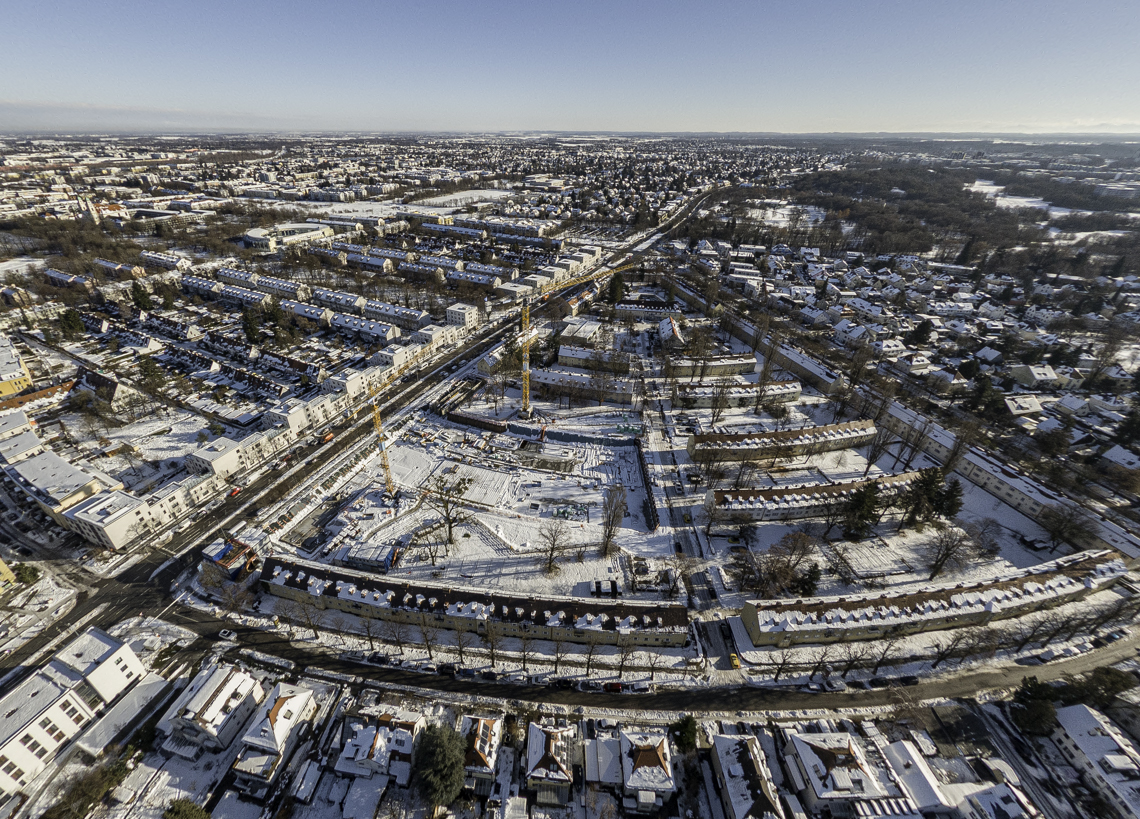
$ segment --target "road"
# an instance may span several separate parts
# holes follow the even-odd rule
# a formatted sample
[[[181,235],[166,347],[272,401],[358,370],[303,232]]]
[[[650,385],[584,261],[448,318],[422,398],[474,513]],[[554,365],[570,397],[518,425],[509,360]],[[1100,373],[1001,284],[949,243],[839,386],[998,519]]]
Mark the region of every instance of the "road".
[[[133,615],[164,616],[198,633],[203,638],[187,651],[200,652],[223,626],[239,631],[240,645],[287,659],[301,668],[313,666],[378,681],[411,685],[442,692],[505,698],[566,705],[645,710],[720,712],[889,706],[897,701],[897,694],[889,689],[840,693],[809,694],[798,690],[745,686],[679,689],[644,695],[590,693],[449,678],[392,668],[379,668],[347,662],[319,647],[289,640],[282,634],[228,624],[191,607],[171,606],[171,583],[200,559],[200,545],[251,507],[269,505],[297,488],[285,475],[269,471],[162,548],[155,549],[115,578],[83,577],[87,588],[73,609],[0,663],[0,673],[34,668],[59,639],[82,622],[106,627]],[[1057,679],[1136,655],[1138,637],[1131,637],[1076,658],[1030,669],[1018,666],[992,667],[948,674],[922,682],[908,691],[916,699],[973,697],[982,690],[1014,688],[1024,676],[1034,675],[1043,680]],[[468,360],[468,367],[516,326],[508,319],[486,329],[472,345],[458,351],[428,374],[393,393],[381,407],[389,415],[405,408],[443,380],[447,366],[460,357]],[[373,430],[370,417],[341,425],[332,444],[307,446],[298,456],[298,471],[310,457],[313,472]],[[682,547],[689,554],[700,556],[700,545],[689,524],[674,520]],[[699,604],[708,604],[713,599],[706,580],[696,580],[694,592]],[[68,579],[77,579],[69,566]]]

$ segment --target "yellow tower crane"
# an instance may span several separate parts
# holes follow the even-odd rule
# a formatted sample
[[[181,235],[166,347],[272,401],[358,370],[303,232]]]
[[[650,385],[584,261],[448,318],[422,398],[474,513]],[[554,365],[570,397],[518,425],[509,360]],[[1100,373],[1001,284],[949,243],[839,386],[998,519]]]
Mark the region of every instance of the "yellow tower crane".
[[[395,497],[396,488],[392,476],[388,455],[386,449],[386,440],[380,410],[380,405],[377,386],[372,386],[369,391],[374,427],[378,438],[378,442],[384,474],[387,494]]]
[[[521,323],[522,367],[522,405],[520,416],[529,419],[531,412],[530,389],[530,345],[532,340],[530,332],[530,301],[523,303]],[[638,267],[637,263],[628,263],[619,267],[576,277],[566,281],[549,283],[540,289],[539,295],[545,300],[552,291],[565,289],[608,277]]]

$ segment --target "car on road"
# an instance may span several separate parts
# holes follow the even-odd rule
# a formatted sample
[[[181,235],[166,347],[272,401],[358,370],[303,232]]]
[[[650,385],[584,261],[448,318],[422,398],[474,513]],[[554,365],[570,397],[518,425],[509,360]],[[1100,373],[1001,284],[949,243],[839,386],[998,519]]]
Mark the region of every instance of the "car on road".
[[[733,669],[741,670],[741,663],[737,654],[735,653],[729,653],[729,660]]]
[[[243,487],[239,486],[235,486],[233,490],[228,493],[228,497],[235,497],[242,491]]]
[[[913,686],[918,685],[920,681],[918,676],[913,675],[906,675],[899,678],[899,684],[903,686]]]
[[[227,641],[236,641],[238,637],[237,633],[229,629],[221,629],[218,635],[219,639]]]

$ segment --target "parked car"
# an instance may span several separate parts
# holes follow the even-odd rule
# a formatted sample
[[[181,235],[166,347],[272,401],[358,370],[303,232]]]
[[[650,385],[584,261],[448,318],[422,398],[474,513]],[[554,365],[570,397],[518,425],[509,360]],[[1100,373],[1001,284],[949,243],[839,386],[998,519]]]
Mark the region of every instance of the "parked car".
[[[231,630],[227,629],[220,630],[218,635],[221,640],[232,641],[236,641],[238,637],[237,633]]]
[[[482,672],[482,678],[489,681],[497,681],[499,678],[499,673],[493,670],[486,670]]]
[[[738,655],[735,653],[730,653],[729,658],[731,665],[733,669],[741,669],[741,664]]]
[[[438,667],[438,672],[442,675],[456,676],[457,667],[455,663],[441,663]]]
[[[620,682],[608,682],[603,685],[603,690],[607,693],[622,693],[624,690],[624,685]]]

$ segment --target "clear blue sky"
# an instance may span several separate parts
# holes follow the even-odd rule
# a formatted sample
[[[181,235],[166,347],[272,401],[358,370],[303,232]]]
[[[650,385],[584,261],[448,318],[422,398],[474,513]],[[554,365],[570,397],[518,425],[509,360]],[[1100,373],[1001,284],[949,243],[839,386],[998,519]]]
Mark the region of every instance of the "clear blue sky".
[[[380,0],[302,2],[83,0],[5,1],[0,8],[0,130],[45,129],[142,130],[527,130],[869,132],[877,131],[1098,132],[1140,133],[1140,4],[1129,0],[1038,1],[964,0],[707,2],[586,0],[384,2]]]

